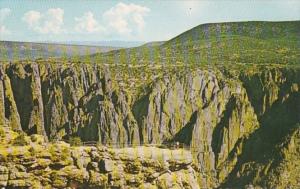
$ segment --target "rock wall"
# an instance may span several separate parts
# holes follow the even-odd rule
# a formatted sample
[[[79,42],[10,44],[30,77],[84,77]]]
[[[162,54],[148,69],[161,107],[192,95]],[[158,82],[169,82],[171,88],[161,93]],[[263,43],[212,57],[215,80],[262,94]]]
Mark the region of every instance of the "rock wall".
[[[269,173],[273,171],[286,159],[285,155],[275,155],[281,153],[281,149],[276,147],[280,145],[299,129],[299,113],[300,108],[299,99],[300,69],[296,67],[280,66],[236,66],[225,68],[216,66],[190,67],[185,66],[173,67],[151,67],[151,72],[141,67],[122,69],[122,65],[117,66],[80,64],[21,63],[17,64],[5,64],[0,66],[0,123],[8,125],[14,130],[22,130],[29,134],[39,134],[50,140],[68,139],[73,136],[78,136],[84,141],[98,141],[103,144],[107,144],[124,147],[128,145],[151,144],[160,144],[178,141],[190,147],[193,157],[197,161],[199,176],[198,181],[203,188],[219,187],[239,187],[252,183],[263,186],[272,186],[272,182],[266,182]],[[245,171],[247,165],[257,165],[257,169]],[[267,162],[261,162],[265,157]],[[271,167],[270,162],[276,162]],[[258,174],[261,179],[257,179]]]

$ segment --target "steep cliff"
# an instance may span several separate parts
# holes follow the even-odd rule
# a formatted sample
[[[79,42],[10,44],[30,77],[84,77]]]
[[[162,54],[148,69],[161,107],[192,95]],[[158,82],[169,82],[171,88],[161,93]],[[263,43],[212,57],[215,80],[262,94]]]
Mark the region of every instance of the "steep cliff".
[[[271,188],[278,185],[284,188],[288,186],[299,187],[299,177],[292,168],[299,162],[299,127],[300,97],[299,93],[300,77],[300,68],[296,66],[248,65],[227,65],[201,66],[176,64],[172,65],[121,65],[88,64],[33,62],[21,62],[13,64],[1,64],[0,75],[0,123],[7,126],[16,131],[22,130],[29,135],[34,134],[43,135],[46,140],[54,141],[59,140],[68,140],[77,135],[84,141],[98,141],[103,144],[119,147],[125,147],[131,145],[159,144],[167,144],[177,141],[186,145],[191,152],[196,163],[197,181],[202,188],[222,187],[238,188],[250,185]],[[292,175],[287,179],[287,175]]]

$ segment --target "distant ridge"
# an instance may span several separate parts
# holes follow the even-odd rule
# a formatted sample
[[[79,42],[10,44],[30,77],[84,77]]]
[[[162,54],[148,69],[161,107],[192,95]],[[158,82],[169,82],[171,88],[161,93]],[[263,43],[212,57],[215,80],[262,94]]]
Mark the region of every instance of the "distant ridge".
[[[63,44],[72,45],[76,45],[93,46],[99,46],[101,47],[106,46],[120,48],[125,48],[136,47],[144,44],[147,42],[141,41],[125,41],[117,40],[114,40],[110,41],[70,41],[52,42],[48,42],[51,43]]]
[[[78,45],[80,44],[74,45],[66,44],[52,43],[30,42],[5,41],[0,41],[0,48],[4,50],[2,50],[1,57],[8,60],[25,59],[48,58],[52,57],[53,58],[59,58],[63,56],[69,57],[76,56],[80,56],[90,54],[108,52],[108,51],[120,49],[119,47],[101,46],[94,46]]]

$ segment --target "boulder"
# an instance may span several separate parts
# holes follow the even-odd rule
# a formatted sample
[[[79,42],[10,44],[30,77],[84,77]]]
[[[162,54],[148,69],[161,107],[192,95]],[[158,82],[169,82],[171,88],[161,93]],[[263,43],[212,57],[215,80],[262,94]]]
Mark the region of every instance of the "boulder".
[[[6,187],[7,185],[9,174],[8,176],[9,172],[9,171],[7,167],[1,166],[0,167],[0,187]]]
[[[32,164],[29,168],[31,170],[40,169],[44,169],[48,167],[51,163],[51,160],[47,159],[37,159],[36,163]]]
[[[87,170],[93,170],[99,172],[99,164],[96,162],[90,162],[87,167]]]
[[[71,157],[72,157],[75,163],[75,164],[79,169],[86,168],[89,163],[90,161],[91,163],[91,158],[89,154],[90,153],[88,153],[84,150],[85,149],[80,147],[75,149],[71,152]]]
[[[68,182],[67,177],[68,175],[65,173],[61,171],[55,171],[51,173],[51,177],[50,179],[52,183],[51,183],[53,187],[58,188],[66,188],[67,186],[67,180]]]
[[[77,169],[77,167],[75,166],[67,166],[60,170],[61,172],[65,173],[67,178],[72,181],[76,181],[78,183],[82,184],[87,181],[88,181],[89,177],[89,175],[87,171],[85,170],[87,169]]]
[[[99,163],[100,172],[104,173],[111,172],[114,170],[115,166],[113,161],[109,159],[102,159]]]
[[[97,162],[101,161],[100,160],[100,156],[98,152],[96,151],[91,151],[90,154],[91,160]]]
[[[124,172],[136,174],[139,173],[142,167],[141,163],[138,161],[130,161],[126,163],[125,168],[124,170],[126,171]]]
[[[9,180],[7,184],[8,187],[15,188],[25,188],[30,186],[30,183],[28,182],[24,179],[20,179],[16,180]]]
[[[108,185],[108,177],[106,175],[98,173],[98,172],[93,171],[89,171],[89,175],[90,175],[89,179],[88,184],[90,187],[102,187],[106,185],[107,183]]]

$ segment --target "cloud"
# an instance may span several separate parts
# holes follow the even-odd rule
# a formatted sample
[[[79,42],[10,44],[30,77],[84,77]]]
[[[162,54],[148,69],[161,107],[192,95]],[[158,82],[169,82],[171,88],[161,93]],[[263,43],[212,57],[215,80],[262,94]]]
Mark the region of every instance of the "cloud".
[[[0,25],[0,31],[1,35],[8,34],[12,33],[9,31],[5,25]]]
[[[89,11],[90,12],[83,13],[85,14],[81,17],[75,17],[75,20],[77,24],[75,26],[75,30],[79,32],[84,32],[93,33],[103,31],[105,30],[104,27],[102,27],[94,17],[93,13]]]
[[[9,34],[11,33],[4,24],[4,21],[5,23],[7,17],[11,14],[11,9],[7,8],[3,8],[1,9],[0,10],[0,32],[2,35]]]
[[[11,12],[11,9],[7,8],[3,8],[1,9],[0,10],[0,22],[3,22],[7,16],[9,16]]]
[[[76,32],[83,33],[96,33],[100,32],[104,34],[108,34],[108,30],[112,34],[128,35],[134,33],[139,33],[143,30],[145,26],[145,22],[144,18],[150,10],[149,8],[135,4],[119,3],[104,12],[101,19],[97,20],[94,15],[91,11],[86,12],[80,16],[74,17],[75,23],[74,28]],[[36,32],[44,34],[58,34],[66,32],[64,25],[64,10],[60,8],[52,8],[44,12],[39,11],[35,10],[31,10],[27,12],[23,15],[22,19],[28,26],[28,28]]]
[[[24,21],[30,26],[28,27],[37,27],[35,26],[39,25],[39,23],[41,19],[42,16],[40,12],[36,11],[32,11],[34,10],[30,11],[29,11],[25,13],[22,19]]]
[[[25,13],[22,19],[23,21],[27,23],[29,28],[39,33],[46,34],[50,33],[57,34],[61,33],[65,31],[63,28],[64,20],[64,10],[60,8],[52,8],[47,10],[47,12],[43,13],[36,11],[32,10]]]
[[[149,8],[131,3],[131,4],[118,3],[118,4],[107,11],[103,14],[104,20],[108,22],[108,27],[109,27],[114,30],[120,34],[128,34],[132,33],[134,28],[137,28],[137,31],[140,32],[144,29],[145,24],[144,17],[150,10]]]

